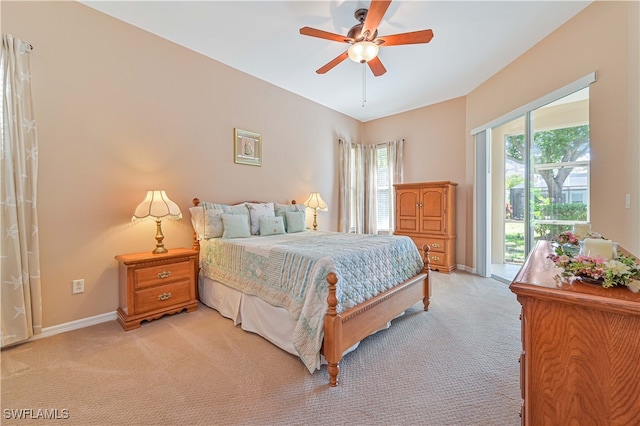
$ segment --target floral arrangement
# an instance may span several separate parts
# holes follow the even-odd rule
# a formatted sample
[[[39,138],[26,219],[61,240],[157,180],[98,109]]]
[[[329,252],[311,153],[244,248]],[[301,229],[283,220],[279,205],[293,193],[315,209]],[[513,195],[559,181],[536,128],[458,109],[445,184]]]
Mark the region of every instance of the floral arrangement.
[[[547,256],[557,265],[564,270],[562,276],[567,277],[571,283],[575,280],[600,282],[603,287],[608,288],[616,286],[625,286],[634,292],[640,292],[640,265],[633,256],[618,254],[612,260],[606,260],[601,256],[591,257],[579,254],[579,247],[580,239],[571,232],[567,231],[558,235],[555,240],[556,244],[555,252]],[[586,236],[590,238],[603,238],[600,234],[591,232]]]
[[[581,239],[572,232],[570,231],[566,231],[561,233],[556,237],[555,241],[559,244],[565,245],[568,244],[573,245],[577,247]],[[598,239],[605,238],[601,234],[594,232],[589,232],[582,238],[593,238]]]

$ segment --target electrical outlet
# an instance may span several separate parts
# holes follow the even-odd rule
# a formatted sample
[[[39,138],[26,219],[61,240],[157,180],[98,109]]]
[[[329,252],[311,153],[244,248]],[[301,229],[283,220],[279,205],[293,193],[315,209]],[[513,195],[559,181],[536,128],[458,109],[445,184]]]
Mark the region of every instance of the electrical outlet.
[[[83,293],[84,291],[84,283],[85,285],[84,279],[77,279],[72,281],[72,293],[74,294]]]

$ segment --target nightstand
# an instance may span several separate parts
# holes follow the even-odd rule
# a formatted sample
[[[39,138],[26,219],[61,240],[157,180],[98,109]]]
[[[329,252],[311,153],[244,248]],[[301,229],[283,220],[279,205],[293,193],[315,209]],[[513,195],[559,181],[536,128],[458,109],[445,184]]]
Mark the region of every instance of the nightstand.
[[[149,252],[119,255],[114,257],[119,261],[119,296],[118,321],[126,331],[139,327],[142,321],[148,321],[159,318],[164,315],[177,313],[185,309],[190,312],[198,309],[198,303],[196,293],[198,262],[198,253],[195,249],[170,249],[167,253],[159,254],[153,254]]]

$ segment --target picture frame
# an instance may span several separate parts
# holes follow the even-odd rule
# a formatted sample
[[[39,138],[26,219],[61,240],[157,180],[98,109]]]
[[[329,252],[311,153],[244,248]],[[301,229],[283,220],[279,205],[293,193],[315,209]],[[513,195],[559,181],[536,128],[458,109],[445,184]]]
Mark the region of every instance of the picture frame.
[[[261,134],[236,128],[234,130],[234,160],[236,164],[240,164],[256,166],[261,166],[262,162],[262,147]]]

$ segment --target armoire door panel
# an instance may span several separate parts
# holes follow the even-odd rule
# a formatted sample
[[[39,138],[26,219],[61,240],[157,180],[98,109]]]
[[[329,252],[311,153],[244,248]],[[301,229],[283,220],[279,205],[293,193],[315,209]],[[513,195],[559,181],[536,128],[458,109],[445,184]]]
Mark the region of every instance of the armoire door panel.
[[[418,224],[417,220],[413,219],[404,219],[400,218],[398,222],[398,228],[406,232],[416,232],[418,228],[417,224]]]
[[[427,217],[432,218],[436,217],[441,219],[443,215],[443,200],[442,191],[434,190],[428,190],[423,192],[422,197],[422,213],[423,217]]]
[[[425,231],[431,233],[442,233],[444,232],[443,227],[443,222],[440,220],[435,220],[423,219],[422,222],[422,231]]]

